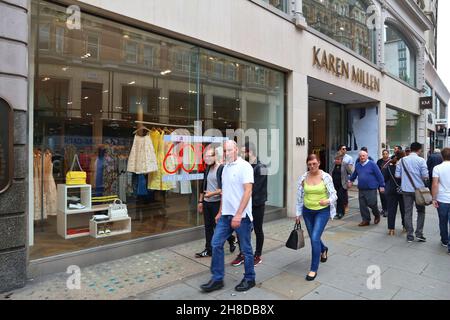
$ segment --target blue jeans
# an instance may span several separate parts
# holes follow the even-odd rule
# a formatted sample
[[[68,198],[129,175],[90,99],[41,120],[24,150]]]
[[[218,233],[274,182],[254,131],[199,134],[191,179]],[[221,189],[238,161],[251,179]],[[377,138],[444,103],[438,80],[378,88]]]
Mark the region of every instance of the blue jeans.
[[[450,239],[449,235],[450,213],[450,204],[448,203],[443,203],[439,202],[438,215],[439,213],[439,220],[440,234],[442,243],[447,243],[449,252],[450,252]]]
[[[254,261],[253,250],[252,251],[251,239],[252,223],[248,217],[246,217],[241,220],[241,224],[239,228],[235,229],[231,228],[231,222],[234,216],[226,215],[222,215],[218,222],[214,232],[211,245],[212,245],[212,259],[211,266],[212,280],[217,281],[222,281],[224,277],[224,243],[231,235],[235,230],[238,236],[240,244],[240,249],[244,257],[244,265],[245,269],[244,280],[255,281]]]
[[[319,265],[320,257],[323,252],[328,249],[321,240],[322,235],[326,225],[328,223],[330,216],[330,207],[325,208],[317,211],[309,209],[305,207],[303,209],[303,216],[308,233],[310,237],[312,252],[311,270],[309,271],[317,272]]]

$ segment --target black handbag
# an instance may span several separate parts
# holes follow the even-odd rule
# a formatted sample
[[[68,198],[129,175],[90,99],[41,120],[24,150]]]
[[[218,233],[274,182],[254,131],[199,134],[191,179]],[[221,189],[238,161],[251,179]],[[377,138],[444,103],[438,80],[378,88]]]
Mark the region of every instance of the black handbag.
[[[300,223],[296,223],[286,243],[286,247],[291,249],[296,250],[303,248],[305,245],[304,235],[303,230]]]

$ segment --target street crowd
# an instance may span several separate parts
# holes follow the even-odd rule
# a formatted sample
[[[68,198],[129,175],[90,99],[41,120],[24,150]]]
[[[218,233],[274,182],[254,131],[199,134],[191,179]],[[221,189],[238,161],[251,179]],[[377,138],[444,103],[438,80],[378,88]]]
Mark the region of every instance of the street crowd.
[[[396,216],[399,210],[404,233],[408,242],[427,242],[423,232],[425,221],[425,207],[432,204],[437,210],[439,217],[440,241],[450,255],[449,233],[450,215],[450,147],[442,150],[435,149],[426,162],[422,155],[422,144],[415,142],[403,151],[401,146],[396,146],[392,156],[387,150],[383,150],[381,159],[375,162],[370,156],[366,147],[361,148],[359,156],[355,161],[347,152],[346,145],[340,145],[334,159],[334,163],[329,173],[320,169],[320,157],[315,154],[309,155],[306,160],[307,171],[299,177],[297,187],[296,224],[301,226],[301,216],[310,238],[311,246],[311,268],[305,279],[310,282],[316,278],[320,262],[325,263],[328,259],[328,248],[321,239],[328,221],[335,218],[342,219],[348,211],[348,190],[357,182],[359,207],[362,220],[359,227],[368,227],[371,223],[371,212],[374,217],[373,224],[378,224],[382,217],[387,217],[388,227],[387,236],[395,235]],[[235,291],[246,291],[255,286],[255,266],[262,262],[262,252],[264,240],[263,225],[265,206],[267,199],[267,167],[257,159],[255,146],[251,143],[247,143],[240,149],[235,141],[230,140],[225,142],[223,148],[225,163],[218,161],[218,149],[210,145],[205,149],[204,160],[207,166],[199,199],[198,210],[204,215],[206,244],[204,250],[196,254],[197,258],[212,257],[210,269],[212,276],[209,282],[200,286],[205,293],[224,288],[224,244],[228,241],[230,252],[234,252],[239,246],[239,253],[231,264],[237,266],[244,264],[245,273],[241,282],[235,287]],[[251,234],[254,229],[256,238],[256,249],[253,253],[251,241]],[[413,223],[413,209],[415,205],[417,214],[415,230]],[[381,201],[381,211],[378,206],[378,195]]]

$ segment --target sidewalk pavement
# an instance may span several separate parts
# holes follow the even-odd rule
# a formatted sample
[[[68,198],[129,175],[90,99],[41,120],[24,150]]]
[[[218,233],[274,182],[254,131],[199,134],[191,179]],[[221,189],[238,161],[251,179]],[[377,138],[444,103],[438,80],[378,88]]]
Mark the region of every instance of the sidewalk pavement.
[[[401,227],[400,214],[398,214],[396,235],[392,237],[387,236],[387,218],[382,218],[380,224],[362,228],[357,226],[361,219],[357,207],[357,199],[352,199],[350,212],[343,219],[329,222],[324,233],[324,242],[329,248],[329,261],[320,264],[316,280],[308,283],[304,278],[309,271],[311,252],[309,237],[305,248],[297,251],[287,249],[284,245],[293,227],[294,221],[286,218],[264,224],[265,238],[262,263],[255,267],[257,286],[246,292],[237,292],[233,289],[243,277],[244,266],[233,267],[229,264],[238,253],[230,254],[226,243],[225,288],[207,294],[200,291],[199,286],[210,279],[210,258],[195,259],[194,253],[203,250],[204,239],[88,267],[81,269],[81,290],[69,290],[66,284],[70,275],[63,273],[48,276],[38,280],[30,280],[25,288],[4,294],[0,299],[37,299],[42,300],[65,299],[124,299],[141,300],[156,299],[179,300],[248,300],[275,300],[286,299],[325,300],[329,299],[350,300],[381,299],[385,300],[450,299],[450,257],[440,243],[437,212],[433,207],[427,207],[424,235],[428,238],[426,243],[407,243]],[[367,283],[378,284],[372,280],[374,271],[368,270],[371,265],[381,271],[380,288],[369,290]]]

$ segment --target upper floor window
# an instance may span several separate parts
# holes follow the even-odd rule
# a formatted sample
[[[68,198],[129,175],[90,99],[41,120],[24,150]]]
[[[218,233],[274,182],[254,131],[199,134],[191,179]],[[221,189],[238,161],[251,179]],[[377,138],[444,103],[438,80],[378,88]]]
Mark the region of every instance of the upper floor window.
[[[50,24],[40,24],[39,27],[39,49],[45,50],[49,50],[50,48]]]
[[[262,0],[267,3],[268,3],[272,6],[286,13],[288,13],[289,9],[288,5],[288,1],[286,0]]]
[[[416,84],[416,58],[414,52],[404,36],[395,28],[389,25],[385,25],[384,40],[385,38],[385,65],[388,72],[413,86]]]
[[[55,48],[57,53],[62,54],[64,51],[64,46],[65,32],[65,28],[63,27],[57,26],[56,29],[56,40],[55,42],[56,46]]]
[[[154,54],[155,48],[151,46],[144,46],[143,51],[143,64],[148,67],[153,67],[154,65]]]
[[[125,59],[126,63],[130,63],[135,64],[137,63],[138,53],[138,46],[136,42],[131,41],[127,41],[125,44]]]
[[[336,1],[314,0],[303,0],[303,11],[308,25],[351,49],[372,62],[376,63],[376,41],[375,30],[370,28],[366,22],[368,17],[367,10],[371,0],[344,0]]]
[[[99,57],[99,35],[91,33],[87,35],[86,53],[89,53],[90,55],[89,57],[93,59],[98,59]]]

